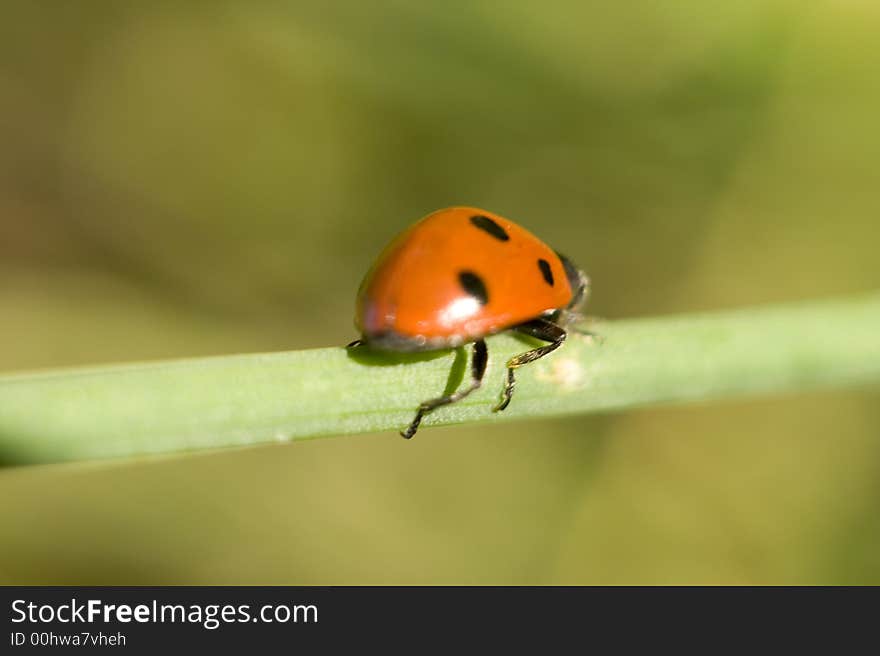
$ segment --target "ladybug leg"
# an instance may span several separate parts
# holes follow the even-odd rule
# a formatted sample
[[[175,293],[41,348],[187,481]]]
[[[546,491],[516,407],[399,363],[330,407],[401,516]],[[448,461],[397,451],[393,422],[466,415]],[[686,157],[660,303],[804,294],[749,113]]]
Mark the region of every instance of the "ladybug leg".
[[[357,339],[353,341],[346,345],[346,349],[358,347],[364,344],[364,341],[361,339]]]
[[[589,328],[583,326],[590,326],[599,320],[594,317],[588,317],[576,312],[566,309],[562,309],[557,317],[554,317],[554,321],[565,328],[569,332],[578,334],[586,337],[589,341],[597,343],[604,343],[604,337],[600,334],[595,332]]]
[[[502,393],[501,402],[492,410],[496,412],[504,410],[510,402],[515,386],[515,379],[514,370],[521,366],[534,361],[552,352],[562,345],[567,336],[566,330],[560,326],[545,319],[537,319],[516,327],[517,331],[550,343],[518,355],[507,362],[507,381]]]
[[[421,403],[414,419],[407,429],[401,432],[401,436],[407,439],[412,438],[417,431],[424,415],[438,407],[456,402],[460,400],[481,386],[482,380],[486,369],[488,358],[488,353],[485,341],[481,339],[474,343],[471,368],[472,376],[472,382],[466,389],[457,391],[451,394],[426,401]]]

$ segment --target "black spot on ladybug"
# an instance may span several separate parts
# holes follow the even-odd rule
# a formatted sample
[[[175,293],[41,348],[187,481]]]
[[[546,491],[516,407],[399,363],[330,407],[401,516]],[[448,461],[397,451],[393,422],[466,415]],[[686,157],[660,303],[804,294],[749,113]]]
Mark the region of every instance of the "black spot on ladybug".
[[[539,259],[537,263],[545,282],[552,287],[554,284],[554,279],[552,271],[550,266],[548,262],[543,259]]]
[[[510,238],[506,231],[492,219],[483,215],[475,215],[470,218],[471,223],[478,228],[486,232],[495,238],[501,241],[508,241]]]
[[[461,286],[467,294],[476,298],[482,306],[488,303],[488,294],[484,283],[480,277],[472,272],[468,271],[463,271],[459,273],[459,281]]]

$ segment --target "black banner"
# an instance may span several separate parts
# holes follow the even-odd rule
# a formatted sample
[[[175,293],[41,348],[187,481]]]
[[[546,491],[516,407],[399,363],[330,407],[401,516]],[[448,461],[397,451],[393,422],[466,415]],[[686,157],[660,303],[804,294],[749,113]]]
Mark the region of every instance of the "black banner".
[[[220,648],[227,650],[315,647],[325,650],[333,647],[362,648],[396,645],[419,651],[444,645],[464,648],[475,637],[496,648],[506,643],[522,646],[525,639],[546,648],[574,643],[586,649],[611,640],[618,648],[629,644],[646,646],[679,633],[693,638],[720,626],[712,635],[727,640],[761,630],[779,631],[793,621],[799,634],[816,630],[809,617],[813,613],[827,627],[836,609],[841,612],[850,593],[844,590],[767,589],[605,588],[330,587],[164,587],[144,588],[90,587],[4,587],[0,592],[6,630],[0,652],[14,654],[49,649],[123,650],[131,653]],[[850,625],[858,625],[857,613],[847,615]],[[859,607],[873,617],[873,603]]]

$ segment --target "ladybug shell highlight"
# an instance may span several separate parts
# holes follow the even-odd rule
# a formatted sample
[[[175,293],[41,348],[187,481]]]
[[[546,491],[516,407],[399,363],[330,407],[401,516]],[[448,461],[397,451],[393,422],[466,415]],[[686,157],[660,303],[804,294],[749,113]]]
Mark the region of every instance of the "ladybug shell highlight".
[[[387,246],[361,283],[357,298],[355,323],[367,343],[379,348],[398,350],[427,350],[457,346],[569,306],[575,293],[569,269],[558,254],[528,231],[509,220],[485,210],[469,207],[454,207],[434,212],[407,229]]]

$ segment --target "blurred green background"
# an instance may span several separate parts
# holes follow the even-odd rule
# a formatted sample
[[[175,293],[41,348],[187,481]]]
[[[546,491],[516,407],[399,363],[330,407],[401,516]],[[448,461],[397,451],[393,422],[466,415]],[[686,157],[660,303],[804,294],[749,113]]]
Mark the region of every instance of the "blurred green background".
[[[879,288],[880,4],[864,0],[703,2],[378,2],[120,3],[7,2],[0,32],[0,372],[95,363],[342,345],[353,338],[353,299],[361,276],[390,236],[433,209],[455,204],[479,205],[518,221],[570,255],[594,280],[591,313],[612,318],[723,308],[858,292]],[[511,424],[430,429],[408,443],[389,433],[158,460],[5,469],[0,472],[0,582],[56,584],[629,583],[880,583],[880,395],[877,388]]]

